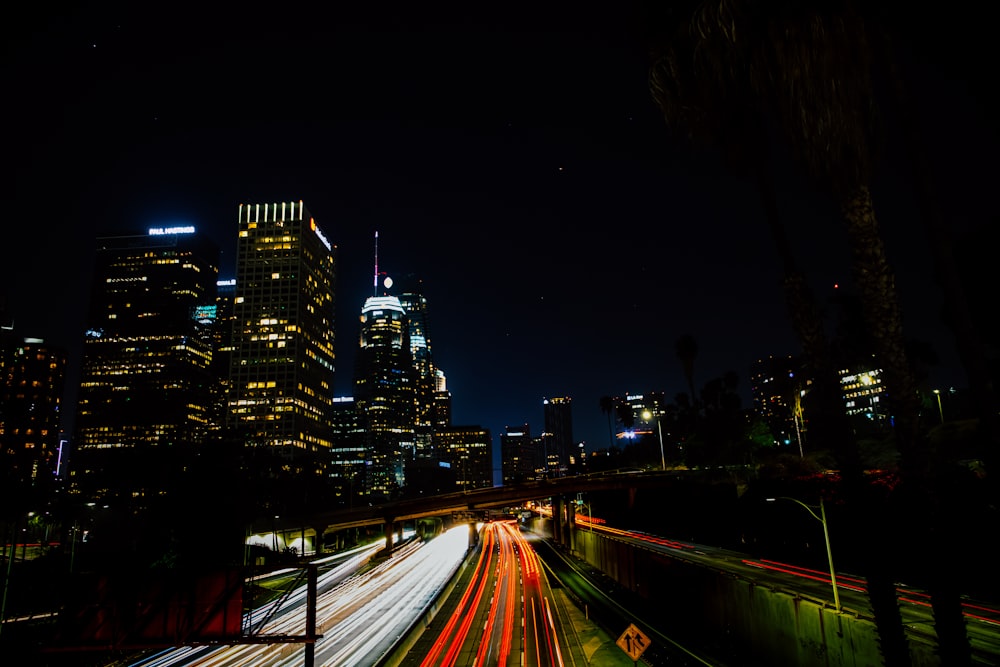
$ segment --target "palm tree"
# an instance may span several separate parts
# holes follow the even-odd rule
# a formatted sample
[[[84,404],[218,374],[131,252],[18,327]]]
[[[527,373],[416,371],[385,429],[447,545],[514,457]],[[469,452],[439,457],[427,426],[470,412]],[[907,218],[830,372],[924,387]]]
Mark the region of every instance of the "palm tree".
[[[934,274],[944,294],[944,321],[952,329],[959,357],[968,377],[970,391],[988,444],[984,449],[988,458],[987,470],[996,462],[996,455],[1000,448],[1000,396],[989,372],[981,330],[975,323],[954,253],[948,228],[930,173],[929,161],[913,110],[917,108],[911,97],[896,56],[896,43],[900,41],[899,32],[893,28],[892,13],[881,3],[876,3],[868,17],[875,36],[877,59],[889,83],[889,99],[904,135],[904,147],[913,188],[918,201],[918,212],[924,228],[935,269]]]
[[[736,91],[736,99],[748,99],[756,109],[772,118],[796,159],[839,204],[847,233],[854,281],[862,297],[865,319],[875,344],[878,361],[883,370],[895,424],[894,433],[901,456],[903,479],[923,497],[933,497],[933,490],[924,485],[929,467],[919,433],[919,400],[902,333],[902,316],[893,272],[888,261],[869,188],[875,132],[871,56],[866,24],[849,3],[757,3],[744,0],[718,0],[700,5],[693,11],[691,28],[697,47],[690,56],[695,75],[717,83],[718,89]],[[908,664],[909,657],[886,561],[871,568],[869,585],[888,664]],[[967,637],[949,626],[939,630],[942,655],[960,665],[968,654]],[[944,584],[931,594],[937,620],[950,625],[958,600]],[[868,513],[855,515],[867,525],[869,536],[883,542],[873,549],[880,557],[889,558],[891,544]]]
[[[620,400],[616,404],[616,413],[618,421],[622,423],[623,427],[626,431],[632,429],[635,425],[635,414],[632,405],[626,401]]]
[[[695,389],[694,374],[694,361],[697,356],[698,348],[697,342],[691,334],[684,334],[675,341],[675,352],[682,365],[682,369],[687,383],[690,398],[692,406],[696,408],[698,400],[698,396]]]
[[[738,175],[752,177],[760,197],[766,222],[783,271],[783,282],[787,311],[804,353],[805,371],[813,378],[811,420],[817,446],[836,453],[842,471],[849,475],[860,475],[860,461],[851,429],[843,410],[838,374],[831,357],[819,310],[788,241],[769,167],[770,155],[764,120],[747,82],[738,80],[720,81],[718,77],[703,76],[695,70],[699,39],[690,28],[690,10],[685,16],[673,3],[659,19],[648,23],[655,32],[650,38],[650,90],[669,127],[685,131],[690,139],[720,148],[729,169]],[[689,378],[689,385],[693,393],[693,378]]]
[[[615,414],[615,399],[610,396],[604,395],[599,398],[601,411],[606,415],[608,420],[609,440],[609,446],[614,447],[613,426],[612,418]]]

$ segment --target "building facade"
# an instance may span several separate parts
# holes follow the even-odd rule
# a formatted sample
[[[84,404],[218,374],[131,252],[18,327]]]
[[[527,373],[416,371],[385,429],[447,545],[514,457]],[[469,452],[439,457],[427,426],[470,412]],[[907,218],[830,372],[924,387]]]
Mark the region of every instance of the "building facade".
[[[367,299],[362,309],[359,348],[357,353],[354,381],[354,397],[358,414],[366,436],[366,467],[365,493],[378,499],[395,497],[406,482],[405,473],[407,462],[414,458],[416,443],[416,375],[410,342],[409,317],[396,296],[374,296]]]
[[[433,404],[433,408],[432,419],[435,430],[439,430],[449,428],[452,424],[452,397],[450,392],[447,388],[447,380],[444,372],[439,369],[435,369],[435,387],[432,398]]]
[[[447,463],[451,470],[454,478],[454,487],[448,491],[467,491],[482,488],[491,488],[493,484],[492,451],[490,431],[477,425],[469,426],[454,426],[435,432],[435,447],[439,460]]]
[[[781,357],[771,356],[757,360],[751,367],[751,390],[754,411],[764,419],[779,446],[792,446],[801,452],[805,434],[805,428],[802,419],[802,396],[809,386],[801,372],[799,360],[789,355]]]
[[[233,322],[227,429],[247,447],[261,448],[283,460],[284,469],[293,473],[310,472],[324,476],[331,444],[331,414],[334,369],[336,249],[300,201],[265,204],[243,204],[239,205],[235,295],[232,302]]]
[[[565,476],[569,470],[570,459],[574,452],[572,420],[572,399],[568,397],[554,397],[543,399],[543,413],[545,438],[545,447],[544,466],[546,475],[550,477],[558,477]]]
[[[329,478],[339,505],[350,509],[364,493],[367,462],[366,434],[352,396],[343,396],[333,398],[332,420],[333,424],[333,444],[330,454],[330,463]]]
[[[4,484],[25,488],[29,486],[46,488],[61,471],[61,406],[66,380],[67,351],[48,345],[41,339],[27,338],[12,348],[3,363],[0,378],[0,465]]]
[[[421,292],[419,279],[409,277],[400,284],[399,301],[407,316],[409,342],[413,368],[414,400],[415,404],[414,419],[415,457],[433,457],[431,450],[434,425],[434,401],[436,382],[436,376],[427,324],[428,312],[427,301]]]
[[[840,382],[846,411],[849,418],[861,418],[876,427],[881,427],[886,423],[891,415],[887,413],[886,390],[882,379],[883,373],[880,368],[864,368],[862,369],[843,369],[839,371]]]
[[[190,227],[150,229],[148,235],[99,237],[84,347],[75,427],[75,443],[71,476],[74,488],[96,501],[117,497],[142,506],[146,498],[163,493],[208,434],[212,410],[211,342],[198,309],[214,304],[220,248]]]
[[[500,435],[502,479],[504,485],[521,483],[535,480],[538,466],[537,447],[530,434],[530,428],[528,424],[517,426],[507,426],[504,433]]]

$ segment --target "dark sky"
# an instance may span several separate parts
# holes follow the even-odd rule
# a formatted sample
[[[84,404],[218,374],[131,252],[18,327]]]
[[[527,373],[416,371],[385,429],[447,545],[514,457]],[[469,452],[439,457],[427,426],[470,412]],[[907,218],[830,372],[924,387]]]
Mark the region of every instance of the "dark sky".
[[[355,9],[297,9],[295,3],[271,3],[266,10],[236,4],[230,12],[181,3],[95,4],[68,11],[26,7],[5,26],[2,71],[3,155],[12,175],[3,181],[7,211],[2,240],[2,279],[19,332],[79,350],[96,235],[191,223],[217,240],[223,249],[223,278],[233,273],[238,204],[302,200],[338,248],[338,395],[350,394],[359,309],[372,290],[374,231],[379,231],[379,268],[391,275],[414,273],[423,278],[434,358],[447,375],[457,424],[480,424],[499,435],[506,425],[531,424],[533,434],[542,430],[542,398],[565,394],[574,399],[575,437],[593,449],[607,445],[607,422],[599,407],[599,396],[661,390],[671,397],[685,388],[673,341],[688,332],[697,339],[696,384],[735,370],[749,406],[749,367],[755,358],[799,352],[785,314],[776,262],[753,188],[723,171],[712,154],[693,149],[668,131],[648,93],[644,52],[635,39],[637,13],[626,3],[495,3],[475,14],[390,3],[350,3]],[[919,87],[919,115],[956,236],[995,217],[997,134],[981,86],[987,70],[973,48],[984,27],[963,34],[958,25],[913,17],[916,48],[905,62]],[[943,362],[930,375],[933,386],[965,386],[949,336],[939,319],[940,300],[897,149],[890,140],[873,192],[902,296],[908,336],[932,342]],[[777,165],[782,211],[792,226],[792,239],[820,300],[850,280],[845,239],[832,203],[818,194],[794,167]],[[920,40],[933,25],[943,39],[928,47]]]

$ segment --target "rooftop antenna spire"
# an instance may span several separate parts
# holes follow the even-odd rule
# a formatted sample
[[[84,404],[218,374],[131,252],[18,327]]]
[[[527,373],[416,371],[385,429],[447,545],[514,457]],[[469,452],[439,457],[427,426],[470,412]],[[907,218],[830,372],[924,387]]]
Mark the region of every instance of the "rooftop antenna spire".
[[[373,282],[374,292],[373,296],[377,296],[378,288],[378,231],[376,230],[374,234],[374,278]]]

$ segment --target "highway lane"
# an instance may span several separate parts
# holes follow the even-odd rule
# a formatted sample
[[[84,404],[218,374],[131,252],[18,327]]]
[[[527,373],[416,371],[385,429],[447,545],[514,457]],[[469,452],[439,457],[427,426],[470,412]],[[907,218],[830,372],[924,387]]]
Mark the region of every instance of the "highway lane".
[[[551,589],[537,555],[515,521],[494,521],[483,525],[475,566],[450,596],[454,599],[446,602],[447,615],[441,614],[402,663],[406,666],[448,667],[480,665],[558,667],[563,665],[566,648],[566,631],[557,615],[553,613]]]
[[[461,525],[427,541],[411,541],[397,548],[391,556],[358,572],[358,563],[352,561],[353,573],[345,577],[342,568],[320,576],[316,607],[316,631],[323,636],[314,645],[315,666],[373,667],[423,613],[444,588],[468,552],[468,526]],[[176,665],[203,667],[291,667],[305,664],[305,649],[302,643],[278,643],[274,644],[244,644],[221,647],[184,647],[160,653],[134,665],[138,667],[172,667]],[[253,618],[244,621],[262,636],[301,636],[305,634],[306,610],[306,591],[303,585],[281,602],[278,609],[256,609]]]

